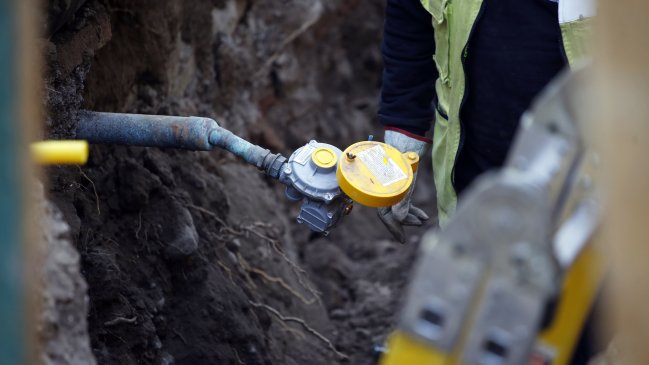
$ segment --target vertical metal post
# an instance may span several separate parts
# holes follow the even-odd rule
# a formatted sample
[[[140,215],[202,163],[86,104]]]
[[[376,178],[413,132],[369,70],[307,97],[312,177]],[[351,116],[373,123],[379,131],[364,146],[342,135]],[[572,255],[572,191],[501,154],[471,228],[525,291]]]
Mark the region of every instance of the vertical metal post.
[[[0,363],[5,364],[22,364],[24,360],[24,330],[23,291],[21,243],[22,235],[21,179],[19,145],[20,125],[18,107],[17,62],[17,15],[16,2],[9,0],[0,0],[0,199]]]

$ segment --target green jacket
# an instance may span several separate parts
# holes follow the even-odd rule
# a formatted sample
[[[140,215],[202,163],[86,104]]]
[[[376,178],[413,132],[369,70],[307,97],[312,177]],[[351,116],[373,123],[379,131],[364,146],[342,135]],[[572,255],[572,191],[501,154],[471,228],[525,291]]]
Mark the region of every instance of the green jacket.
[[[432,152],[435,184],[437,191],[437,201],[440,224],[444,224],[454,212],[457,204],[457,196],[452,183],[452,175],[460,143],[461,131],[460,110],[465,94],[465,76],[464,61],[467,56],[467,45],[484,5],[482,0],[421,0],[422,4],[432,16],[436,47],[434,59],[439,75],[436,82],[437,106]],[[559,18],[564,50],[570,64],[572,65],[588,53],[588,49],[591,19],[595,12],[595,0],[559,0]],[[442,115],[448,116],[447,120]]]

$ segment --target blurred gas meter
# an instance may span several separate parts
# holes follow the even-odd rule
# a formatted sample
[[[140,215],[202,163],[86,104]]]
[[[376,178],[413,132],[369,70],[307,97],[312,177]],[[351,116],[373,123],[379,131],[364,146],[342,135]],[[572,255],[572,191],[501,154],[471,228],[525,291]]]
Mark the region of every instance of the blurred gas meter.
[[[290,200],[303,202],[297,220],[317,232],[327,233],[342,217],[351,211],[353,202],[372,207],[388,207],[398,202],[405,196],[413,181],[413,175],[418,165],[419,157],[415,152],[402,153],[393,147],[377,141],[364,141],[353,144],[343,151],[333,145],[312,141],[297,149],[288,159],[243,139],[222,127],[214,120],[209,118],[90,112],[84,110],[78,114],[76,137],[92,143],[97,143],[210,151],[215,147],[229,151],[262,171],[267,175],[287,185],[286,195]]]
[[[400,201],[408,191],[413,181],[413,176],[418,166],[419,156],[413,152],[402,153],[392,146],[377,141],[364,141],[353,144],[343,151],[332,145],[318,142],[313,140],[294,152],[282,168],[279,180],[287,185],[286,196],[291,200],[303,202],[297,219],[299,223],[308,225],[312,231],[326,233],[337,224],[341,217],[350,213],[354,202],[371,207],[383,207],[390,206]]]

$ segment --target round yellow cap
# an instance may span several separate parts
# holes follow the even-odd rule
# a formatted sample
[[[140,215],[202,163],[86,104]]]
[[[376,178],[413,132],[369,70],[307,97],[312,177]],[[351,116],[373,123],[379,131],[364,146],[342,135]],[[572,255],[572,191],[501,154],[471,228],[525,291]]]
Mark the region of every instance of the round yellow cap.
[[[385,207],[393,205],[402,200],[413,182],[414,171],[419,161],[418,154],[410,152],[402,153],[392,146],[376,141],[362,141],[349,146],[343,153],[338,164],[337,173],[337,180],[343,192],[356,202],[371,207]]]
[[[311,155],[312,159],[316,166],[323,168],[330,168],[334,166],[337,161],[337,157],[335,152],[329,148],[325,147],[320,147],[315,150]]]

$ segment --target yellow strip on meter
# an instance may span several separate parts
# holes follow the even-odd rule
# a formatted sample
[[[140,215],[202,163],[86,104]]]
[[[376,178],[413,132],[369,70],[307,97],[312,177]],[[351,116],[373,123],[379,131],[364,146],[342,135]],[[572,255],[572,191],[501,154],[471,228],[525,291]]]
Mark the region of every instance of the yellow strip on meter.
[[[336,174],[338,182],[342,190],[346,194],[354,201],[369,207],[385,207],[393,205],[402,200],[413,182],[413,175],[417,168],[419,160],[417,153],[411,152],[402,153],[392,146],[377,141],[362,141],[349,146],[341,155]]]

